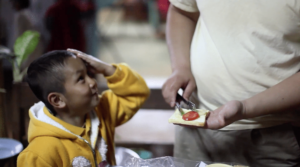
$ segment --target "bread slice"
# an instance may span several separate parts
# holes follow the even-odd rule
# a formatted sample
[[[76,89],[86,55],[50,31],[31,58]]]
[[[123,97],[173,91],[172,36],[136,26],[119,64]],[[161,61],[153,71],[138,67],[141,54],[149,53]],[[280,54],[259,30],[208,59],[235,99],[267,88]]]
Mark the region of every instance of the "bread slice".
[[[182,119],[182,116],[177,108],[176,109],[173,115],[169,118],[168,122],[170,123],[179,124],[188,125],[192,126],[203,127],[205,124],[206,117],[209,112],[208,110],[202,109],[196,109],[193,111],[197,111],[200,117],[194,120],[190,121],[186,121]],[[186,113],[193,110],[183,109],[182,107],[183,112]]]

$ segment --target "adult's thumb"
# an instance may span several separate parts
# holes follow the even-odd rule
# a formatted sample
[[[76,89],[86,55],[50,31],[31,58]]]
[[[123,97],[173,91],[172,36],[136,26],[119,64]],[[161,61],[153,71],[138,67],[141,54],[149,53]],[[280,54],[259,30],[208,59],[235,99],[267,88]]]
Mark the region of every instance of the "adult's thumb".
[[[184,90],[183,95],[184,98],[188,100],[192,93],[195,89],[196,87],[195,83],[190,82],[186,87]]]

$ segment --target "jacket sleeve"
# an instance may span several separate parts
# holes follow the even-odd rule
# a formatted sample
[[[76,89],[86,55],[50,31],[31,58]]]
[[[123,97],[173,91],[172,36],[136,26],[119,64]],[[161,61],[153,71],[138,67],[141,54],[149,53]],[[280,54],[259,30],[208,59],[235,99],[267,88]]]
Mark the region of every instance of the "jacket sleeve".
[[[116,69],[115,73],[112,76],[106,77],[109,90],[105,91],[102,95],[100,102],[101,108],[103,108],[98,110],[106,110],[104,111],[100,111],[102,116],[103,114],[106,118],[103,119],[110,119],[112,125],[116,126],[120,125],[128,121],[140,108],[146,100],[150,94],[150,91],[146,83],[142,77],[138,73],[131,69],[125,64],[121,64],[115,65]]]
[[[25,151],[27,152],[23,152],[18,156],[17,163],[17,167],[51,167],[51,165],[49,164],[42,158],[36,153],[34,153],[29,151]]]

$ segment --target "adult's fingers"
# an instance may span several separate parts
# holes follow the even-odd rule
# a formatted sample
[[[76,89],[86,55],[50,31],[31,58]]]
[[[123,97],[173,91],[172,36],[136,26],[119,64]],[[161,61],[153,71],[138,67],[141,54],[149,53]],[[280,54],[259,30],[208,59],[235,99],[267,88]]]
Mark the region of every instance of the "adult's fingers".
[[[170,78],[164,83],[162,91],[162,94],[166,102],[167,103],[172,107],[176,106],[175,105],[176,96],[177,92],[179,89],[181,87],[179,82],[175,82],[174,78],[172,77]]]
[[[223,114],[221,114],[221,112],[224,108],[223,106],[213,111],[210,111],[209,115],[207,117],[206,124],[206,128],[211,129],[219,129],[224,127],[225,125],[225,120]]]
[[[189,98],[194,90],[195,90],[196,86],[196,84],[194,80],[190,80],[185,88],[183,93],[183,97],[186,99],[190,99]]]
[[[215,129],[217,124],[217,120],[214,118],[212,117],[214,117],[212,113],[213,112],[209,112],[206,117],[206,119],[205,123],[204,128],[211,129]]]
[[[211,129],[218,129],[219,127],[218,119],[217,121],[216,118],[209,117],[211,116],[209,115],[205,123],[204,128]]]

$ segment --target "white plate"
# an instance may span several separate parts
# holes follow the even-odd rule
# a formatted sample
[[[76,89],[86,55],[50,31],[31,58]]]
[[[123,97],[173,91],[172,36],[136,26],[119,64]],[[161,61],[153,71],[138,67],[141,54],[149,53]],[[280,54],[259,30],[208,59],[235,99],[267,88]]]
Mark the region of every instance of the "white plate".
[[[3,159],[9,158],[14,156],[18,154],[23,150],[23,146],[22,143],[16,140],[8,138],[0,138],[0,160]]]
[[[233,166],[225,164],[217,163],[213,164],[212,164],[205,166],[208,167],[233,167]]]

